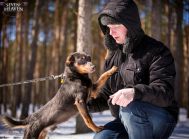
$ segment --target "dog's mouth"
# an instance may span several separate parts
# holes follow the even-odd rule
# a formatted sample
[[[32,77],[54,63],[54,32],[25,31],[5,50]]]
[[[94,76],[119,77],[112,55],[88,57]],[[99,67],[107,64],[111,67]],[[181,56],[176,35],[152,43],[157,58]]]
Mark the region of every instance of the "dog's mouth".
[[[95,68],[96,70],[95,66],[96,65],[94,65],[90,62],[85,63],[87,64],[82,65],[76,64],[75,66],[77,67],[77,71],[82,74],[87,74],[85,73],[89,74],[95,72]]]
[[[91,73],[92,73],[96,71],[96,69],[94,65],[92,67],[91,65],[90,72]]]
[[[95,72],[96,68],[95,65],[94,65],[90,62],[86,62],[88,63],[84,66],[87,73],[91,73]]]

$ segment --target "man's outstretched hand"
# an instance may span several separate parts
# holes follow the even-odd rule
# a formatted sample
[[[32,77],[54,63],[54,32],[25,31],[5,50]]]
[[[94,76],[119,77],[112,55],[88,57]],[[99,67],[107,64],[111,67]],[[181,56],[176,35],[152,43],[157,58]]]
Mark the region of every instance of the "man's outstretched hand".
[[[135,92],[134,93],[134,88],[124,88],[126,89],[122,89],[118,91],[109,97],[112,99],[111,101],[113,105],[117,104],[117,105],[125,107],[132,101],[133,101],[134,96]]]

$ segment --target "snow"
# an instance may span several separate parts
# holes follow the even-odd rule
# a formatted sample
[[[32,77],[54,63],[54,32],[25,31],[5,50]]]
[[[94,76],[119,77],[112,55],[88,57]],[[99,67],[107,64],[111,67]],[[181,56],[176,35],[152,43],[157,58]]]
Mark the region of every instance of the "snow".
[[[59,139],[64,137],[64,139],[89,139],[93,137],[94,135],[94,133],[80,134],[75,134],[75,129],[76,121],[74,116],[67,121],[59,125],[58,125],[57,129],[56,129],[48,134],[48,139]],[[0,126],[0,139],[2,138],[7,139],[21,139],[23,136],[23,130],[21,129],[14,129],[12,130],[4,128],[1,124]],[[112,121],[114,119],[111,115],[109,111],[105,111],[101,113],[96,113],[92,114],[92,118],[96,125],[103,125],[110,121]]]
[[[47,138],[50,139],[63,139],[61,138],[68,139],[92,139],[94,135],[94,133],[93,132],[84,134],[75,134],[75,127],[76,123],[75,118],[76,117],[71,118],[66,122],[63,123],[59,125],[58,126],[54,131],[49,133]],[[182,109],[184,108],[180,109],[179,121],[172,135],[169,139],[189,139],[189,119],[186,117],[187,113],[186,109]],[[23,130],[21,129],[13,129],[15,130],[5,129],[1,124],[0,126],[0,139],[21,139],[23,136]],[[113,118],[110,113],[109,111],[105,111],[101,113],[96,113],[92,114],[92,118],[97,125],[103,125],[112,120],[113,120]]]

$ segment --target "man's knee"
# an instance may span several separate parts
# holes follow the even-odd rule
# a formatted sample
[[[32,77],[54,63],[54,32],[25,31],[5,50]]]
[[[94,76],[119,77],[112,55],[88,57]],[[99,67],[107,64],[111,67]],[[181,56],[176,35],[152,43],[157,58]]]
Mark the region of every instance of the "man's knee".
[[[141,116],[145,114],[143,110],[142,103],[144,102],[134,101],[132,102],[126,107],[121,107],[120,110],[121,115],[122,114],[126,114],[127,115],[128,113],[128,117],[130,114],[142,115]]]
[[[147,117],[146,113],[145,112],[142,107],[141,102],[135,101],[131,102],[127,107],[121,107],[120,110],[120,115],[119,113],[120,118],[126,129],[127,131],[127,127],[135,123],[135,122],[138,123],[142,123],[146,121]]]
[[[95,139],[111,139],[113,138],[109,137],[109,134],[107,130],[102,130],[101,132],[94,134],[96,135],[92,138]]]

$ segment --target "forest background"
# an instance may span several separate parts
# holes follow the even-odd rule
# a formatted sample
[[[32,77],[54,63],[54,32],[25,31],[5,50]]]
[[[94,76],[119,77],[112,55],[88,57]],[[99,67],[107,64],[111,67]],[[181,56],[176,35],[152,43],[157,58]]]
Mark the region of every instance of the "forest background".
[[[106,51],[103,42],[103,36],[98,24],[98,14],[109,0],[35,0],[31,1],[21,0],[1,0],[0,3],[0,85],[8,83],[16,82],[61,74],[64,70],[64,65],[67,55],[75,51],[83,51],[88,53],[92,56],[92,60],[96,66],[96,72],[92,75],[92,79],[96,80],[103,71],[103,64]],[[164,43],[168,47],[169,47],[175,59],[177,74],[175,86],[175,94],[180,106],[185,108],[189,111],[189,0],[134,0],[137,4],[139,9],[142,25],[145,33]],[[57,80],[48,80],[35,83],[4,87],[0,87],[0,114],[7,113],[14,117],[21,118],[27,117],[30,106],[34,111],[38,108],[46,103],[54,96],[61,84],[59,79]],[[20,115],[18,113],[18,109],[22,109]]]

